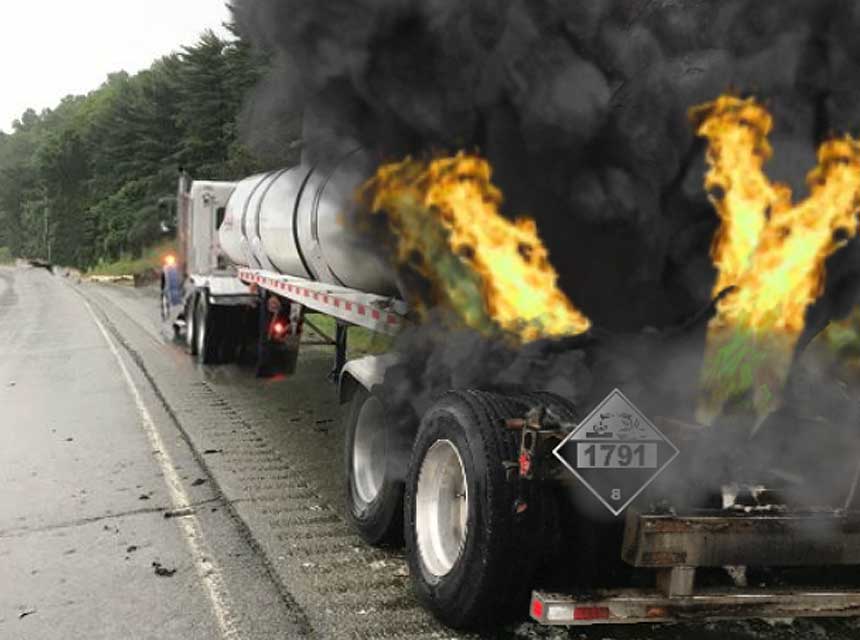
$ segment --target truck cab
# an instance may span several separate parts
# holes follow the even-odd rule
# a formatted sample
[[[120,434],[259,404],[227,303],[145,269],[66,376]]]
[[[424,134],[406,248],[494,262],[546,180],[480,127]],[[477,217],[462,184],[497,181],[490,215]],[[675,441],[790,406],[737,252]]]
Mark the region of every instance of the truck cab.
[[[184,171],[180,177],[177,198],[177,229],[178,255],[168,257],[163,266],[161,280],[162,320],[171,320],[177,334],[186,326],[188,300],[204,290],[215,302],[241,303],[254,296],[248,287],[237,278],[235,269],[219,245],[218,229],[224,219],[227,203],[236,186],[234,182],[218,181],[192,181]]]
[[[187,260],[186,269],[187,274],[206,276],[227,270],[229,263],[220,247],[217,230],[223,221],[227,202],[235,187],[235,182],[194,181],[179,206],[179,214],[180,242],[183,246],[182,251]]]

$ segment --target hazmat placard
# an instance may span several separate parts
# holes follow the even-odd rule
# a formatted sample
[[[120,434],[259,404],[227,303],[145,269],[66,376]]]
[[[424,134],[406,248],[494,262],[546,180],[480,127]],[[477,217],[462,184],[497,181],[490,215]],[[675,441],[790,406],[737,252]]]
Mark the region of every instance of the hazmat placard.
[[[619,389],[614,389],[554,450],[554,455],[617,517],[678,454],[678,450]]]

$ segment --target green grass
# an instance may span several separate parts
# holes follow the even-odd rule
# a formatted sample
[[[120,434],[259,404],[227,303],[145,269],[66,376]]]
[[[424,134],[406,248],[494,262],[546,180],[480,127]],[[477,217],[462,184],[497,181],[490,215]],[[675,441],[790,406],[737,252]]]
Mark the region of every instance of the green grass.
[[[100,263],[88,271],[86,275],[107,276],[138,275],[154,270],[160,270],[165,255],[176,252],[175,241],[169,240],[153,246],[145,250],[140,258],[125,257],[113,262],[106,262]]]
[[[390,349],[393,341],[392,337],[374,332],[361,327],[351,327],[348,336],[348,354],[350,358],[363,355],[384,353]],[[309,315],[309,320],[324,333],[326,337],[334,339],[335,333],[335,321],[332,317],[314,313]],[[314,333],[310,326],[305,325],[305,339],[311,339]]]
[[[4,246],[0,246],[0,265],[6,265],[14,263],[14,258],[11,252],[8,248]]]

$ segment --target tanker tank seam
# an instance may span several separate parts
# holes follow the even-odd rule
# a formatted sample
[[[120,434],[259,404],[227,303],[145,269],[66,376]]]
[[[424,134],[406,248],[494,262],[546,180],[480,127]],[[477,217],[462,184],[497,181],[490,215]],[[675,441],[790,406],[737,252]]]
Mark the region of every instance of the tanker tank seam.
[[[256,238],[262,242],[261,229],[261,221],[262,207],[264,200],[275,183],[286,173],[292,168],[288,167],[277,171],[276,174],[266,186],[261,196],[256,208],[255,219],[255,224]]]
[[[308,183],[312,175],[317,168],[313,165],[307,172],[296,195],[293,207],[292,220],[292,231],[293,239],[297,254],[303,267],[308,275],[310,280],[314,281],[318,281],[319,279],[316,273],[312,271],[303,251],[299,237],[297,224],[298,220],[299,205],[301,201]]]
[[[319,206],[322,199],[322,195],[340,164],[336,164],[326,175],[315,195],[312,207],[312,214],[311,231],[312,237],[317,244],[327,270],[336,282],[341,286],[348,287],[343,281],[334,271],[330,263],[325,258],[321,244],[319,240],[318,216]],[[361,150],[358,146],[357,148],[345,155],[340,161],[341,164],[347,159]]]

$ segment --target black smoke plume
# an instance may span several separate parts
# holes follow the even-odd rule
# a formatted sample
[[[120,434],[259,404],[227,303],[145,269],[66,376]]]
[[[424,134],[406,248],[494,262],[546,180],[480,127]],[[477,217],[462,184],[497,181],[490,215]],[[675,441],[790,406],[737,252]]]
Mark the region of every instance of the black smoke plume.
[[[412,154],[474,150],[489,158],[508,213],[534,216],[566,293],[601,331],[651,334],[645,341],[620,341],[629,355],[620,359],[544,341],[516,351],[464,332],[452,335],[435,325],[410,332],[401,342],[411,358],[387,377],[389,395],[419,413],[435,394],[451,386],[512,385],[553,389],[586,405],[607,388],[620,386],[647,411],[685,412],[694,398],[703,332],[695,330],[675,348],[657,338],[707,306],[715,277],[708,250],[718,221],[703,189],[705,144],[694,136],[687,110],[728,90],[762,99],[775,117],[774,156],[766,168],[772,179],[789,183],[798,198],[805,196],[804,174],[814,166],[816,146],[833,133],[860,133],[860,4],[847,0],[532,0],[235,0],[234,11],[241,30],[272,57],[273,69],[249,105],[249,129],[286,145],[289,128],[280,125],[304,114],[305,152],[310,159],[329,156],[361,144],[384,162]],[[827,292],[809,314],[810,335],[856,304],[860,259],[855,241],[828,262]]]

